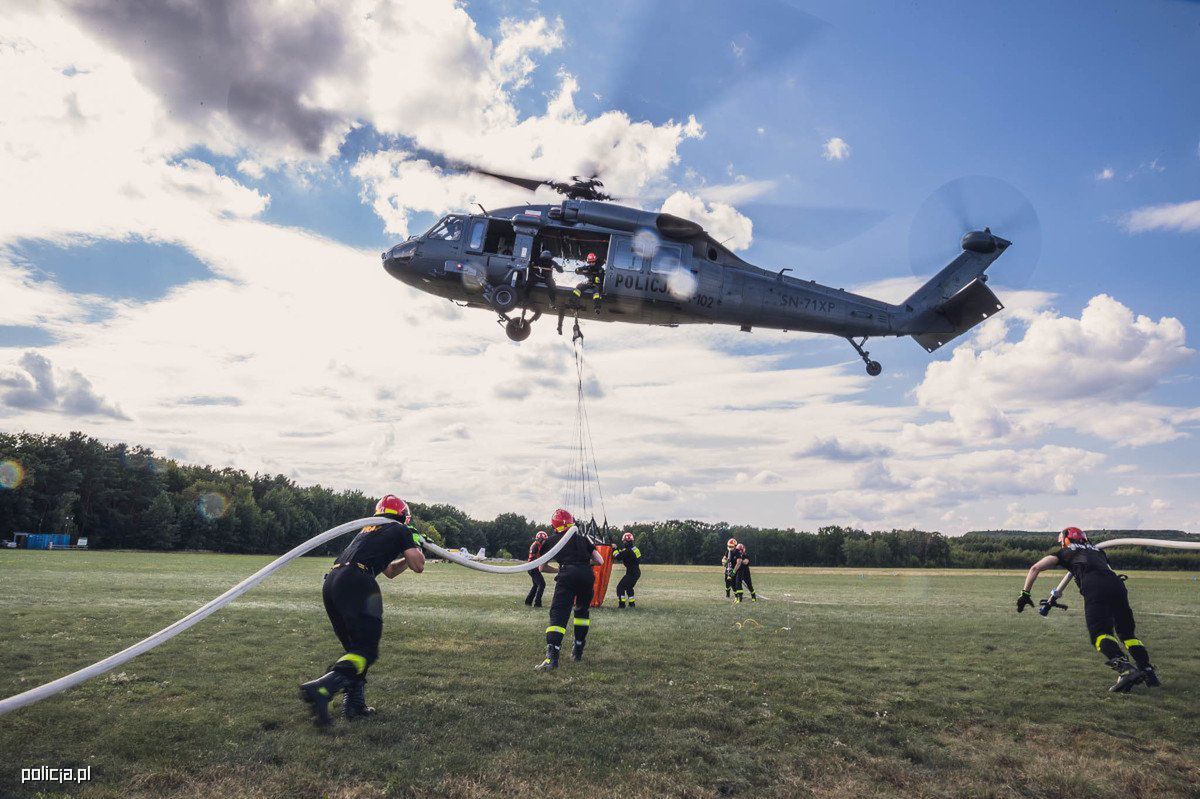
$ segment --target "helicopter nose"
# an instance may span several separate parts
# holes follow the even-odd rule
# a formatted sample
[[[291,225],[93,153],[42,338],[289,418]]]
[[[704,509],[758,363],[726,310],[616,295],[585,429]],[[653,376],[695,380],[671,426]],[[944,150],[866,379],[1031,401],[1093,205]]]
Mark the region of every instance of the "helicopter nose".
[[[381,254],[384,269],[391,276],[401,281],[408,282],[414,277],[412,267],[415,248],[410,242],[393,247]]]

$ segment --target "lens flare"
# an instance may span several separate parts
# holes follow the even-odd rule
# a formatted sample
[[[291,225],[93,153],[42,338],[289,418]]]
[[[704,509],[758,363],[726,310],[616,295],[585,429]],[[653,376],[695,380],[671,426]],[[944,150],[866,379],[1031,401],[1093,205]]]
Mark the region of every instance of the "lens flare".
[[[0,489],[17,489],[23,481],[25,476],[25,471],[21,464],[14,460],[5,460],[0,463]]]
[[[688,301],[695,295],[698,285],[697,277],[689,270],[681,267],[672,271],[669,275],[667,281],[668,292],[676,299]]]
[[[209,521],[214,521],[223,517],[227,511],[228,507],[228,501],[222,494],[214,492],[208,492],[200,496],[196,501],[196,509],[199,514]]]
[[[659,249],[661,243],[659,237],[654,231],[647,229],[641,229],[634,236],[632,242],[632,249],[637,256],[647,259],[652,259]]]

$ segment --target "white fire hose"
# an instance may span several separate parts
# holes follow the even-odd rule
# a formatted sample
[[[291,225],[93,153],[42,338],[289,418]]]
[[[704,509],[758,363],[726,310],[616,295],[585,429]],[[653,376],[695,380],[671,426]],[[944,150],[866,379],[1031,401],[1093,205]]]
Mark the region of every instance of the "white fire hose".
[[[353,521],[328,530],[297,546],[222,594],[178,621],[123,650],[78,671],[0,701],[0,716],[59,693],[107,672],[158,646],[191,627],[262,582],[271,574],[292,560],[335,538],[373,524],[383,524],[396,521],[386,517],[371,517]],[[548,563],[570,539],[577,529],[573,526],[552,549],[534,561],[506,567],[476,562],[446,550],[430,541],[422,541],[423,546],[441,557],[472,569],[499,574],[521,573]]]

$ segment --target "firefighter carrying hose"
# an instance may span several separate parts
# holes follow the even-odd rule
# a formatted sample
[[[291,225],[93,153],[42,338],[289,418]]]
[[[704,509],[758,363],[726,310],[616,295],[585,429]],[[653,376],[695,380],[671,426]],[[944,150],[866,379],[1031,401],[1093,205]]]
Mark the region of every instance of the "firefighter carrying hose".
[[[557,569],[547,564],[541,567],[543,571],[557,574],[550,610],[550,624],[546,629],[546,656],[535,670],[545,672],[555,670],[559,665],[559,655],[567,624],[573,613],[574,641],[571,659],[581,661],[587,635],[590,628],[590,605],[594,591],[594,575],[592,566],[602,564],[603,560],[595,546],[582,532],[576,531],[555,558],[561,566]],[[552,516],[553,533],[543,545],[551,550],[575,524],[574,518],[567,510],[559,509]]]
[[[365,686],[367,670],[377,660],[382,629],[383,604],[376,577],[380,574],[392,579],[407,570],[423,573],[425,562],[420,536],[411,525],[411,514],[406,502],[389,493],[377,503],[374,515],[393,518],[382,525],[364,526],[337,558],[324,579],[322,594],[326,611],[344,653],[321,678],[302,684],[299,688],[300,699],[309,705],[316,724],[323,726],[330,722],[329,703],[339,691],[345,691],[341,712],[348,719],[370,716],[376,711],[365,702]]]
[[[1104,552],[1089,542],[1085,533],[1077,527],[1068,527],[1058,535],[1059,551],[1036,562],[1028,572],[1022,592],[1017,601],[1018,613],[1033,605],[1030,592],[1041,571],[1056,567],[1066,568],[1073,575],[1084,601],[1084,614],[1090,641],[1105,658],[1107,665],[1117,672],[1118,678],[1109,690],[1113,692],[1129,692],[1138,682],[1154,688],[1160,685],[1157,673],[1150,661],[1147,648],[1135,635],[1135,622],[1124,581],[1112,569]],[[1126,650],[1134,662],[1125,657]]]

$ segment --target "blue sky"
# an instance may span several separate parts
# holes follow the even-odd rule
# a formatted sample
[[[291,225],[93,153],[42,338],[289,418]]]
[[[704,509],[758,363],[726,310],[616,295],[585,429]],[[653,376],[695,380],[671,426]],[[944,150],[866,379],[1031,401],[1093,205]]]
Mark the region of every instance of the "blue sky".
[[[1017,247],[992,270],[993,285],[1010,307],[1001,320],[931,356],[906,339],[871,343],[886,372],[870,382],[844,341],[814,337],[607,329],[588,339],[613,426],[633,418],[657,435],[699,441],[707,425],[730,426],[745,447],[651,448],[634,435],[605,452],[625,519],[688,516],[811,527],[832,521],[961,529],[991,526],[1057,526],[1066,513],[1088,525],[1200,526],[1200,509],[1179,466],[1196,458],[1197,365],[1189,350],[1200,321],[1194,274],[1199,221],[1200,151],[1200,5],[1186,2],[867,5],[863,3],[476,3],[382,4],[356,18],[336,8],[294,12],[319,45],[305,58],[265,9],[245,10],[229,41],[204,42],[196,30],[113,10],[59,15],[9,11],[10,66],[26,78],[3,98],[23,123],[10,133],[13,170],[28,170],[31,190],[0,231],[0,274],[18,301],[0,308],[0,390],[33,386],[30,351],[54,364],[61,384],[85,377],[103,412],[80,418],[44,391],[42,405],[0,403],[0,429],[78,430],[149,444],[173,455],[382,492],[401,480],[418,499],[461,502],[480,515],[514,508],[535,517],[553,497],[555,438],[484,432],[483,420],[510,416],[504,402],[545,403],[537,413],[566,417],[560,375],[539,373],[482,313],[460,314],[385,279],[373,259],[394,241],[475,198],[494,205],[517,197],[503,187],[443,174],[420,159],[422,147],[546,178],[601,160],[610,185],[648,200],[698,203],[715,235],[744,216],[757,225],[743,257],[762,266],[895,298],[942,263],[910,264],[909,234],[921,205],[944,183],[969,176],[1001,177],[1027,198],[1040,218],[1041,253],[1032,276]],[[685,372],[664,374],[665,363],[722,373],[718,386],[750,404],[791,403],[790,411],[728,415],[728,396],[694,407],[696,386]],[[378,399],[407,393],[448,397],[444,415]],[[422,393],[372,365],[394,357],[421,374]],[[228,100],[249,84],[273,100],[241,114]],[[813,246],[832,218],[860,232],[833,246]],[[562,356],[549,330],[526,348],[543,365]],[[797,224],[784,225],[754,204],[794,206]],[[519,487],[496,484],[514,444]],[[480,464],[487,474],[446,484],[462,461]],[[545,388],[522,394],[501,388],[515,375]],[[981,225],[1005,213],[976,196]],[[353,322],[357,302],[386,319]],[[201,68],[172,69],[202,48]],[[963,497],[945,475],[967,474]],[[329,438],[296,437],[297,422]],[[962,231],[945,230],[949,258]],[[664,384],[652,391],[636,388],[657,374]],[[801,244],[771,237],[786,226]],[[783,444],[761,445],[764,429]]]

